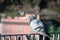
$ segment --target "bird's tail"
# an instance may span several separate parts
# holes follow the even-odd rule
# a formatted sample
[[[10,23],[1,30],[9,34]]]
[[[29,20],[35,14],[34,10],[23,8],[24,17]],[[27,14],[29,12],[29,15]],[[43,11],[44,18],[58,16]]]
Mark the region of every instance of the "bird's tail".
[[[44,31],[40,32],[39,33],[39,34],[44,36],[50,38],[49,34],[48,36]]]

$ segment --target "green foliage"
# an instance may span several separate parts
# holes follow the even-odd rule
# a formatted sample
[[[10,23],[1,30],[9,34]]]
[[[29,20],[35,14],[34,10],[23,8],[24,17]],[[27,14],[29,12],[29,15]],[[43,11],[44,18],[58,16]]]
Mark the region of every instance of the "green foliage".
[[[17,14],[19,13],[15,12],[6,12],[6,14],[5,12],[6,16],[11,16],[13,18],[16,16],[21,16]]]
[[[57,30],[57,32],[60,32],[60,27],[58,27]]]
[[[49,29],[49,32],[54,32],[55,31],[54,26],[55,25],[51,25]]]
[[[25,2],[30,3],[30,0],[25,0]],[[38,0],[33,0],[34,3],[38,2],[36,1]]]
[[[60,27],[55,27],[55,25],[51,25],[49,29],[49,33],[58,32],[60,32]]]
[[[38,0],[33,0],[34,3],[38,2],[36,1]]]
[[[30,0],[25,0],[26,3],[30,3]]]
[[[24,17],[25,15],[25,13],[20,13],[16,11],[17,12],[5,12],[6,16],[11,16],[13,18],[16,16]]]

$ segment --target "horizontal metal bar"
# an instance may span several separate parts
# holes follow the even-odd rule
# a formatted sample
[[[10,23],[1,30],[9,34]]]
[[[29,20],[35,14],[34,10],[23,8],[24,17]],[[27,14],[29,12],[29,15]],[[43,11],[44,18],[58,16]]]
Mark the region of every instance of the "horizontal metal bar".
[[[0,23],[9,24],[21,24],[19,25],[23,24],[22,25],[26,24],[29,25],[28,21],[27,23],[25,22],[4,22],[0,21]]]

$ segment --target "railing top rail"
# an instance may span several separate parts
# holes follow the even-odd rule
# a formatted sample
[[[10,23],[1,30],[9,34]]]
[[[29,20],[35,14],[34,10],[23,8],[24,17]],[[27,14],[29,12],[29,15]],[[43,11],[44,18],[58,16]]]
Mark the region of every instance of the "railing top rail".
[[[18,36],[21,35],[19,36],[28,35],[40,35],[38,34],[10,34],[8,35],[0,35],[0,36],[4,37],[5,36]]]
[[[7,35],[0,35],[1,36],[15,36],[22,35],[20,36],[25,35],[40,35],[38,34],[9,34]],[[60,34],[60,32],[52,32],[54,33],[49,33],[52,34]]]

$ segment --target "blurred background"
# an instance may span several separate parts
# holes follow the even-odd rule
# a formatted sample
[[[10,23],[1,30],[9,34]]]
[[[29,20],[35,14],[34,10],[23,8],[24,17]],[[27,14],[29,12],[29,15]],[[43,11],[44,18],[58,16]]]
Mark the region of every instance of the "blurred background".
[[[28,19],[29,15],[32,15],[38,18],[41,19],[44,24],[47,24],[45,26],[47,26],[47,28],[49,32],[52,32],[54,34],[55,31],[56,35],[55,36],[57,37],[56,35],[60,33],[60,0],[0,0],[0,18],[1,20],[0,20],[0,23],[3,23],[3,25],[0,25],[1,27],[0,28],[1,31],[0,31],[0,33],[7,34],[11,33],[12,34],[12,33],[18,34],[18,33],[24,33],[26,28],[28,28],[29,31],[26,30],[26,33],[30,33],[31,32],[31,29],[29,29],[28,27],[29,27],[29,19]],[[26,27],[23,29],[23,31],[21,32],[21,30],[20,29],[22,29],[21,26],[23,27],[24,26]],[[3,26],[3,32],[2,32],[2,29],[1,29],[2,27]],[[17,24],[19,25],[19,27],[17,27]],[[16,29],[17,31],[14,31]],[[11,25],[13,25],[13,27]],[[10,29],[10,27],[12,28]],[[18,31],[18,29],[20,30]],[[6,30],[6,29],[8,29]],[[15,25],[15,26],[14,26]],[[16,26],[16,27],[15,26]],[[19,29],[20,28],[20,29]],[[12,29],[12,30],[11,30]],[[59,32],[59,33],[58,33]]]
[[[20,15],[19,11],[23,11],[26,15],[26,13],[29,14],[35,14],[36,17],[37,15],[37,13],[40,17],[40,19],[46,19],[44,20],[48,19],[51,20],[49,19],[56,20],[53,22],[56,22],[57,20],[58,25],[57,23],[58,27],[60,23],[60,0],[0,0],[0,14],[6,15],[5,16],[5,17],[9,16],[13,17],[18,16],[24,15],[21,13],[21,15]]]

